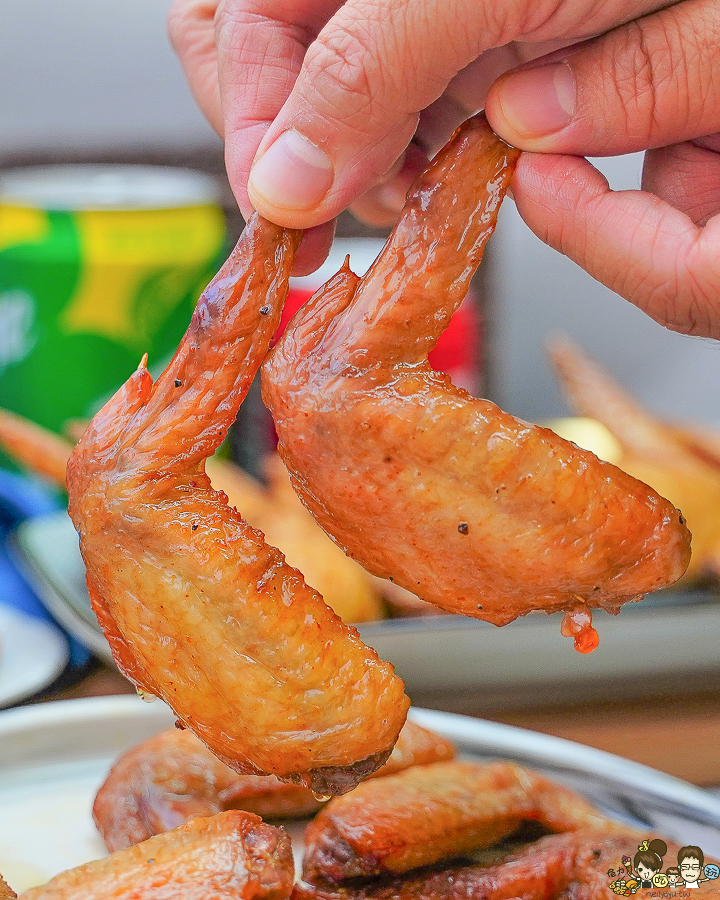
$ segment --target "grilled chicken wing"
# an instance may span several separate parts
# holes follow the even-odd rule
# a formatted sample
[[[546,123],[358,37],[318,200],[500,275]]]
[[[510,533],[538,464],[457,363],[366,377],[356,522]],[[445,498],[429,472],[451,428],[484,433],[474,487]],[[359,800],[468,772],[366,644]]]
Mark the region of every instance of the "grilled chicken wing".
[[[291,900],[469,900],[518,900],[557,900],[561,898],[577,900],[605,900],[609,896],[607,867],[616,863],[628,846],[628,835],[610,835],[605,832],[580,831],[569,834],[549,835],[511,853],[499,854],[502,858],[489,865],[455,865],[436,870],[423,870],[380,882],[344,887],[319,886],[301,883],[295,886]]]
[[[290,838],[282,829],[264,824],[257,816],[242,811],[230,811],[208,818],[198,818],[172,831],[106,857],[63,872],[44,885],[24,892],[21,900],[170,900],[286,900],[291,893],[294,877],[294,865]]]
[[[532,610],[581,612],[594,606],[616,611],[622,603],[678,580],[689,561],[689,535],[676,509],[643,484],[544,429],[511,417],[486,400],[474,399],[429,367],[426,357],[464,296],[490,235],[518,153],[493,135],[482,114],[466,122],[414,186],[395,230],[369,272],[360,280],[346,267],[298,313],[263,367],[263,395],[274,416],[281,452],[300,496],[326,532],[372,573],[389,578],[435,605],[502,625]]]
[[[266,818],[294,818],[314,814],[324,804],[305,787],[282,782],[272,776],[240,775],[219,761],[192,732],[169,729],[145,741],[122,756],[114,766],[96,796],[93,808],[95,822],[109,850],[113,851],[131,846],[151,836],[174,828],[195,816],[209,816],[230,808],[240,808]],[[411,766],[452,759],[455,754],[454,745],[446,739],[408,720],[387,762],[373,774],[377,776],[393,774]]]
[[[143,691],[163,697],[179,718],[222,760],[239,772],[274,775],[303,783],[323,795],[347,790],[386,761],[401,729],[409,703],[394,670],[361,642],[356,630],[344,625],[295,569],[229,506],[226,495],[213,489],[203,464],[223,440],[277,327],[298,235],[254,216],[226,264],[200,300],[178,352],[154,385],[144,363],[94,418],[70,458],[67,475],[69,511],[79,533],[92,603],[120,669]]]
[[[511,762],[499,762],[490,764],[445,762],[408,770],[389,778],[366,782],[347,795],[332,800],[307,827],[303,877],[310,882],[339,883],[351,878],[401,873],[490,846],[514,832],[523,821],[536,821],[555,833],[590,828],[597,831],[618,830],[618,826],[577,794]]]

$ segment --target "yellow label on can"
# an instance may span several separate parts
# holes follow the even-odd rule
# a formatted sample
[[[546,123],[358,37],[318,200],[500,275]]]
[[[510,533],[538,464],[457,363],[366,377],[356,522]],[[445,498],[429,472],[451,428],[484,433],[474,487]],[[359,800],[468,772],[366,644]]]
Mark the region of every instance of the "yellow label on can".
[[[158,368],[172,354],[190,319],[195,301],[215,271],[225,247],[225,223],[212,180],[191,172],[160,167],[65,166],[23,170],[3,176],[0,200],[0,404],[58,432],[69,419],[90,417],[133,371],[143,353],[148,352],[151,364]]]
[[[17,206],[6,206],[0,205],[0,251],[8,247],[20,244],[33,243],[40,243],[46,238],[49,232],[49,224],[47,214],[43,211],[32,208]]]
[[[66,334],[88,333],[99,335],[120,343],[141,343],[148,338],[134,314],[134,303],[138,289],[150,272],[166,270],[171,283],[179,270],[194,269],[213,258],[220,250],[224,235],[224,219],[221,211],[214,205],[164,210],[118,211],[79,211],[75,215],[83,261],[80,279],[70,303],[62,313],[57,326]],[[168,284],[168,290],[158,290],[155,303],[172,305],[177,299],[173,284]],[[161,319],[167,309],[157,308],[157,318]]]

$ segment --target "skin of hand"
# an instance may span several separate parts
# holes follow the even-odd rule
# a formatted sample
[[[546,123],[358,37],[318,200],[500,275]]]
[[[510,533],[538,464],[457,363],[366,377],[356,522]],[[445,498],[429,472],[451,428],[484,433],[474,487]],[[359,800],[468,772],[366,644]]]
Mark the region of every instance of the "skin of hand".
[[[484,106],[491,125],[502,138],[525,151],[516,170],[512,191],[520,213],[535,233],[662,324],[684,333],[720,337],[720,177],[720,79],[713,76],[720,43],[719,0],[346,0],[174,0],[169,19],[169,31],[200,107],[225,140],[228,174],[243,214],[255,209],[277,224],[308,229],[296,262],[296,273],[311,271],[323,260],[332,239],[334,217],[348,206],[367,223],[386,226],[395,220],[410,183],[459,122]],[[647,150],[641,191],[614,192],[585,156],[615,155]]]

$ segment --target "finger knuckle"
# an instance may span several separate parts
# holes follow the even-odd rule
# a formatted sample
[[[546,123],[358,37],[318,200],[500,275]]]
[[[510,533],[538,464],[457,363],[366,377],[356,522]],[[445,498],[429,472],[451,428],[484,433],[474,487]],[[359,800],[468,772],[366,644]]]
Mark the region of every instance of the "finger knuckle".
[[[651,28],[642,20],[631,22],[617,32],[618,40],[607,45],[610,58],[601,59],[600,64],[617,96],[619,108],[624,112],[627,127],[635,134],[642,133],[648,146],[653,146],[657,138],[668,130],[667,111],[672,110],[672,127],[679,135],[688,127],[691,114],[703,97],[718,92],[717,81],[714,77],[714,66],[703,65],[701,61],[716,53],[720,32],[720,15],[714,25],[705,23],[701,29],[696,21],[674,15],[655,17]]]
[[[212,23],[215,16],[218,4],[217,0],[173,0],[167,15],[167,30],[172,45],[177,49],[182,49],[186,44],[190,35],[194,33],[197,27],[207,23]]]
[[[285,22],[268,14],[267,3],[253,3],[248,0],[243,1],[221,0],[214,17],[215,43],[221,53],[230,60],[242,60],[244,67],[258,68],[271,81],[287,81],[287,89],[291,89],[294,76],[290,79],[289,74],[300,68],[304,49],[311,40],[309,26]]]
[[[663,46],[656,40],[651,43],[646,40],[645,30],[637,23],[629,23],[624,32],[624,45],[613,56],[612,63],[607,69],[618,98],[620,109],[624,111],[627,128],[633,132],[644,131],[644,139],[649,142],[656,125],[658,91],[674,76],[667,63],[667,45]]]
[[[220,0],[214,17],[215,39],[218,46],[230,51],[239,51],[247,41],[248,34],[254,23],[256,28],[261,26],[262,22],[252,23],[252,15],[239,4],[230,4]]]
[[[350,124],[359,123],[363,118],[372,113],[373,97],[377,97],[378,92],[371,73],[379,71],[375,61],[375,53],[369,41],[363,41],[361,24],[347,23],[326,33],[322,32],[308,50],[304,64],[307,81],[320,96],[323,104],[331,115]]]

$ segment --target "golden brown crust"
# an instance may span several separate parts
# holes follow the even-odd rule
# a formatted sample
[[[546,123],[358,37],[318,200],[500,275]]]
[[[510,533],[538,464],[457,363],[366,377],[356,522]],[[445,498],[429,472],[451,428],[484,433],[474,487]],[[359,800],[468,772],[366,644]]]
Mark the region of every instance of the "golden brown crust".
[[[269,490],[231,462],[213,457],[206,461],[206,471],[214,487],[227,495],[229,504],[240,510],[248,523],[263,532],[269,544],[281,550],[289,564],[301,570],[307,583],[318,591],[344,622],[354,624],[384,618],[380,579],[375,579],[331,541],[306,510],[292,489],[282,462],[274,454],[265,462],[271,476]],[[0,408],[0,447],[22,467],[49,480],[59,487],[65,488],[67,463],[75,444],[24,417]],[[75,422],[80,438],[87,424]]]
[[[351,555],[371,571],[444,608],[502,625],[532,610],[573,610],[579,605],[615,610],[623,603],[678,580],[689,560],[689,535],[676,509],[643,484],[546,430],[511,417],[486,400],[476,400],[429,367],[426,356],[464,296],[496,220],[497,211],[518,154],[493,135],[482,115],[465,123],[410,192],[405,210],[378,260],[360,281],[342,272],[333,288],[319,293],[293,321],[263,367],[263,396],[275,419],[280,451],[301,497],[323,528]]]
[[[17,895],[7,884],[3,878],[0,874],[0,900],[17,900]]]
[[[166,832],[197,816],[211,816],[228,809],[242,809],[264,818],[302,816],[316,811],[321,805],[307,789],[280,781],[272,776],[240,775],[217,759],[192,732],[169,729],[138,745],[119,759],[98,791],[93,806],[93,817],[107,847],[111,852],[132,846],[154,835]]]
[[[198,818],[168,833],[156,836],[138,845],[62,873],[43,886],[31,889],[23,894],[23,900],[135,900],[140,897],[144,900],[285,900],[290,894],[294,878],[294,868],[290,838],[282,829],[264,824],[256,815],[238,811],[229,811],[210,818]]]
[[[305,787],[283,782],[272,776],[240,775],[217,759],[193,733],[172,728],[162,732],[128,751],[114,765],[97,794],[93,806],[93,817],[108,849],[114,852],[176,827],[194,816],[211,816],[228,809],[242,809],[266,818],[294,818],[312,815],[324,804]],[[451,742],[412,722],[406,722],[388,762],[375,772],[374,777],[392,774],[408,767],[453,758],[456,750]]]
[[[236,771],[297,780],[325,793],[348,789],[391,752],[410,705],[400,680],[323,601],[296,570],[213,489],[203,464],[221,443],[277,328],[298,236],[254,216],[229,259],[200,299],[185,337],[169,366],[154,385],[144,364],[93,419],[68,463],[69,512],[80,534],[91,600],[120,669],[144,691],[162,696],[183,723]]]
[[[628,837],[585,831],[545,837],[512,853],[505,853],[504,858],[491,865],[468,865],[447,867],[439,870],[426,870],[378,882],[370,882],[346,888],[297,884],[293,891],[293,900],[468,900],[507,900],[511,898],[531,898],[535,900],[556,900],[559,896],[581,900],[603,900],[611,895],[607,870],[628,850]]]
[[[591,828],[597,830],[617,830],[618,826],[573,792],[513,763],[502,762],[487,764],[450,762],[409,769],[395,776],[362,784],[351,793],[332,800],[306,829],[303,877],[309,882],[339,883],[351,878],[400,873],[446,860],[489,846],[512,833],[524,821],[537,821],[549,830],[559,832]]]
[[[376,771],[371,777],[382,777],[395,774],[411,767],[428,765],[437,762],[448,761],[455,758],[457,751],[455,744],[448,739],[411,721],[407,720],[401,731],[400,735],[391,755],[383,767]]]

